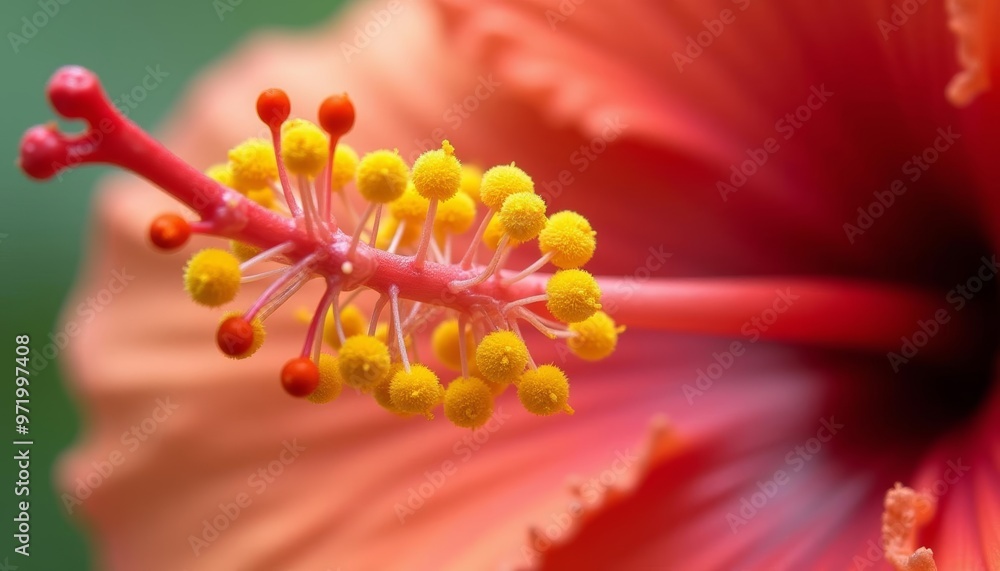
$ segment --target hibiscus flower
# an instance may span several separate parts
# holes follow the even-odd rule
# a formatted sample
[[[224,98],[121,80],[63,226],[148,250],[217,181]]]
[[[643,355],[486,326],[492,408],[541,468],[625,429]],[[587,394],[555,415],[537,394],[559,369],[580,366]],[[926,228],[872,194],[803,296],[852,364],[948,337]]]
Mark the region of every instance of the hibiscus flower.
[[[116,269],[136,276],[73,345],[67,357],[89,430],[63,463],[64,502],[91,526],[101,566],[114,569],[484,569],[502,565],[557,569],[1000,569],[1000,404],[995,376],[996,202],[991,173],[1000,100],[988,87],[997,78],[997,3],[905,0],[824,6],[803,2],[511,2],[443,1],[361,6],[336,24],[312,34],[258,39],[206,72],[189,93],[161,137],[167,147],[202,170],[260,126],[250,106],[260,90],[280,84],[299,109],[315,109],[330,92],[348,91],[358,107],[358,125],[345,140],[358,149],[397,148],[408,161],[448,140],[474,163],[515,163],[531,173],[550,206],[586,213],[601,242],[589,269],[602,276],[605,309],[630,329],[611,359],[585,365],[565,359],[559,343],[531,342],[535,361],[564,363],[571,380],[573,416],[535,417],[521,410],[510,392],[499,399],[491,422],[473,433],[443,422],[386,415],[366,396],[346,391],[330,405],[315,407],[283,395],[273,372],[301,348],[301,322],[279,311],[268,320],[268,341],[250,361],[221,360],[211,335],[218,316],[190,304],[178,283],[179,256],[153,256],[147,243],[148,221],[175,204],[164,194],[130,177],[109,180],[99,198],[88,267],[76,296],[95,296]],[[95,461],[114,463],[112,476],[93,479]],[[536,256],[522,249],[511,256],[510,268]]]

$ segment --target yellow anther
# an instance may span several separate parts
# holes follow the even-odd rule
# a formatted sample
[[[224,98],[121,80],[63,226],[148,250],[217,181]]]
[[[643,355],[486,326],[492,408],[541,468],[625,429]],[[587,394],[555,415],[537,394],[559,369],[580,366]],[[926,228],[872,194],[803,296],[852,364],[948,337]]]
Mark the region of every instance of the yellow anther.
[[[504,201],[509,195],[524,192],[534,193],[534,185],[532,179],[521,169],[512,165],[500,165],[487,170],[482,177],[479,191],[481,201],[490,208],[496,211],[500,210]]]
[[[493,395],[489,386],[483,380],[473,377],[455,379],[449,384],[444,395],[444,411],[446,416],[453,424],[465,428],[477,428],[485,424],[493,414]]]
[[[437,359],[448,368],[457,371],[461,371],[461,363],[459,341],[458,319],[447,319],[438,324],[432,335],[432,349]],[[475,349],[475,342],[471,331],[466,329],[466,344],[467,356],[471,364]]]
[[[340,314],[341,324],[345,339],[357,335],[362,335],[367,332],[368,322],[360,310],[355,305],[351,304],[341,309]],[[331,347],[339,349],[341,345],[332,309],[327,312],[324,324],[323,335],[324,341]]]
[[[483,173],[480,168],[472,165],[462,164],[462,173],[460,191],[466,194],[475,201],[480,200],[480,186]]]
[[[307,397],[309,401],[318,404],[328,403],[338,397],[342,391],[344,382],[339,369],[338,359],[330,354],[321,353],[318,365],[320,379],[318,385],[314,392]]]
[[[423,414],[429,418],[433,418],[430,412],[434,407],[441,403],[444,395],[444,389],[440,383],[438,377],[429,369],[423,365],[415,364],[410,367],[409,374],[404,370],[397,371],[390,382],[389,392],[392,405],[399,412],[411,414]]]
[[[457,193],[461,185],[461,164],[454,155],[454,149],[448,141],[443,141],[441,149],[424,152],[413,164],[413,180],[415,188],[420,195],[428,199],[447,200]]]
[[[265,187],[260,189],[250,190],[246,192],[247,198],[265,208],[274,209],[277,204],[274,193],[270,188]]]
[[[265,341],[266,337],[266,332],[263,321],[259,317],[255,317],[250,323],[252,331],[253,337],[252,343],[250,347],[245,353],[237,355],[232,355],[223,351],[223,354],[230,358],[239,360],[251,357],[254,354],[261,348]],[[243,316],[243,311],[226,311],[220,320],[220,324],[232,317]]]
[[[366,154],[361,160],[357,169],[357,189],[366,200],[376,203],[388,203],[400,198],[406,188],[410,173],[408,167],[397,151],[379,150]]]
[[[571,226],[582,232],[590,234],[595,233],[588,219],[574,211],[565,210],[553,214],[551,218],[557,220],[555,221],[559,224]]]
[[[390,356],[387,346],[381,341],[371,336],[365,335],[356,335],[346,339],[339,352],[339,369],[345,383],[353,387],[368,391],[388,374],[390,367]]]
[[[505,229],[499,217],[494,216],[487,225],[483,235],[483,243],[489,248],[494,250],[498,247],[500,239],[505,233]],[[508,243],[508,247],[515,247],[520,246],[523,242],[509,236]]]
[[[464,193],[457,193],[453,196],[439,203],[434,221],[434,229],[437,234],[461,234],[470,229],[476,217],[476,206],[474,200]]]
[[[477,366],[485,379],[495,382],[509,382],[514,380],[519,376],[527,364],[529,355],[526,345],[517,335],[510,331],[496,331],[487,335],[478,346],[475,353]]]
[[[359,157],[356,151],[350,146],[344,143],[338,142],[334,153],[333,170],[331,181],[332,190],[337,191],[341,190],[350,182],[354,181],[359,161]]]
[[[403,370],[402,363],[393,363],[386,377],[381,380],[372,388],[371,393],[379,405],[383,408],[401,417],[408,417],[412,415],[399,411],[392,403],[390,389],[392,380],[396,373]]]
[[[244,262],[262,252],[261,249],[239,241],[234,240],[230,240],[229,245],[233,254],[240,262]]]
[[[546,218],[545,214],[546,206],[542,198],[532,193],[514,193],[505,199],[500,210],[499,219],[504,230],[511,238],[522,242],[534,239],[546,225]]]
[[[577,335],[568,339],[567,344],[572,353],[585,360],[592,361],[600,360],[610,355],[614,350],[616,346],[618,335],[625,331],[625,326],[617,326],[612,318],[602,311],[597,311],[590,317],[580,322],[570,324],[569,329]]]
[[[258,138],[253,138],[247,140],[230,150],[228,154],[229,166],[231,172],[232,188],[244,193],[248,191],[266,187],[269,183],[277,178],[277,165],[273,148],[269,142]]]
[[[554,265],[562,269],[573,269],[581,267],[591,259],[596,247],[596,235],[586,218],[572,211],[562,211],[552,215],[538,237],[540,251],[544,254],[552,254],[551,261]]]
[[[542,365],[533,370],[526,371],[517,384],[518,397],[525,409],[534,414],[545,416],[560,412],[573,413],[573,409],[568,405],[569,389],[568,381],[564,373],[558,368],[552,365]]]
[[[239,261],[233,254],[221,249],[204,249],[193,255],[186,267],[184,277],[185,289],[196,303],[211,307],[216,307],[232,301],[239,291],[241,276]]]
[[[574,323],[582,321],[593,315],[602,306],[599,302],[601,294],[600,288],[593,276],[584,270],[575,269],[559,270],[551,277],[546,285],[547,301],[547,308],[552,315],[566,323]]]
[[[228,164],[217,164],[210,167],[205,171],[206,176],[224,186],[232,188],[232,173]]]
[[[295,175],[302,175],[312,178],[316,177],[325,166],[329,153],[329,142],[325,133],[317,125],[302,119],[292,119],[282,125],[281,142],[281,156],[289,172]]]
[[[411,180],[401,196],[389,204],[389,210],[392,216],[401,221],[405,221],[410,225],[419,225],[423,223],[427,216],[429,205],[429,201],[417,192]]]

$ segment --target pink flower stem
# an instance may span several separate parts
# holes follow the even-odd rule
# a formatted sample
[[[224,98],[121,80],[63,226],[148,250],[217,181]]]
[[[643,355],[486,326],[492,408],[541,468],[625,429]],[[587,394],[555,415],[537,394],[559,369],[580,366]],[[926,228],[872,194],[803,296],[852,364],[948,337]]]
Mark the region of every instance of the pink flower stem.
[[[372,215],[382,204],[372,202],[368,206],[357,225],[347,253],[347,259],[349,260],[353,259],[355,252],[359,246],[362,235],[369,219]]]
[[[299,182],[299,186],[300,198],[302,203],[303,215],[307,235],[314,238],[320,238],[322,233],[319,225],[318,214],[316,214],[316,208],[313,203],[312,196],[306,177],[300,177]]]
[[[246,320],[252,320],[264,305],[268,303],[281,288],[295,277],[305,274],[307,268],[313,261],[314,257],[306,257],[299,261],[273,282],[267,288],[245,314]]]
[[[494,215],[494,210],[489,210],[482,221],[469,245],[468,249],[460,262],[462,269],[469,269],[472,265],[477,251],[485,231]]]
[[[392,327],[395,331],[395,336],[402,364],[406,372],[410,373],[410,366],[404,339],[404,331],[400,319],[399,296],[399,288],[395,285],[389,287],[389,296],[391,308],[392,320]]]
[[[302,208],[295,199],[285,165],[284,164],[281,153],[281,126],[277,124],[271,124],[269,127],[271,132],[273,148],[275,152],[279,179],[285,200],[294,218],[298,218],[303,216],[303,212]],[[305,192],[304,188],[301,192]]]
[[[432,198],[429,203],[428,211],[425,220],[417,250],[413,260],[413,265],[416,270],[421,270],[425,262],[428,248],[433,230],[433,224],[438,205],[438,198]]]
[[[468,353],[467,340],[466,336],[467,318],[465,314],[459,314],[458,320],[459,342],[459,353],[460,357],[462,378],[469,378]]]
[[[486,268],[485,268],[477,275],[471,278],[463,280],[457,280],[449,284],[449,289],[454,292],[461,291],[482,283],[490,277],[496,270],[500,261],[506,250],[509,239],[509,235],[505,234],[501,237],[494,255]]]
[[[550,251],[542,256],[523,270],[512,276],[501,280],[501,284],[508,285],[514,283],[538,271],[553,257],[554,252]]]
[[[332,280],[328,280],[326,289],[311,320],[303,346],[301,357],[308,357],[310,353],[314,352],[316,335],[324,320],[328,309],[334,298],[340,291],[339,285]]]
[[[378,325],[378,320],[384,307],[388,300],[387,295],[382,295],[377,301],[374,307],[368,330],[368,335],[372,337],[375,333]]]
[[[386,250],[388,252],[394,254],[399,245],[406,227],[407,222],[404,220],[400,221],[392,238],[391,242]]]
[[[509,326],[516,336],[523,341],[523,337],[517,324],[515,319],[511,319],[509,322]],[[531,370],[537,369],[537,366],[529,351],[528,353],[528,364]]]
[[[940,333],[921,350],[930,355],[959,355],[975,323],[973,312],[962,314],[951,311],[944,294],[913,290],[882,283],[799,277],[732,279],[652,279],[640,284],[619,279],[599,278],[604,309],[618,321],[631,327],[725,336],[742,339],[788,341],[849,349],[860,349],[880,352],[899,351],[904,340],[920,330],[918,321],[934,320],[944,312],[952,318],[940,326]]]
[[[370,235],[369,246],[370,244],[373,248],[376,244],[378,231],[379,230],[381,214],[384,205],[380,204],[375,209],[374,217],[372,225],[372,229]]]
[[[321,215],[323,220],[328,223],[331,231],[336,230],[336,222],[332,215],[332,177],[333,173],[335,152],[339,139],[335,137],[330,137],[329,144],[327,161],[322,176],[322,184],[318,186],[321,205]]]
[[[342,320],[340,314],[340,306],[339,295],[333,297],[331,304],[332,304],[332,311],[337,337],[342,346],[346,338],[343,328]]]

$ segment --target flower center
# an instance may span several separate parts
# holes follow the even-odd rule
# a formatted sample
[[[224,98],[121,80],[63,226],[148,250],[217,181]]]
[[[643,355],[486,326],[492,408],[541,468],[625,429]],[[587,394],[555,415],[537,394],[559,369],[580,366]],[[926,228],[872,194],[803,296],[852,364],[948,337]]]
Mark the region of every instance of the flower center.
[[[196,212],[201,220],[189,222],[177,214],[164,214],[152,222],[149,238],[156,247],[170,251],[184,245],[192,233],[229,238],[230,249],[207,248],[193,255],[184,272],[184,287],[196,303],[215,308],[234,301],[243,283],[269,280],[263,294],[245,310],[224,314],[216,336],[220,350],[230,358],[250,358],[263,343],[266,319],[310,280],[320,278],[327,287],[310,316],[301,352],[287,361],[280,374],[281,384],[290,395],[325,403],[337,396],[345,383],[372,395],[394,414],[432,416],[430,410],[443,403],[449,420],[471,429],[490,419],[493,398],[513,383],[526,410],[538,414],[571,413],[568,379],[556,366],[535,364],[519,330],[523,323],[567,343],[568,351],[593,361],[610,355],[622,330],[601,310],[601,291],[594,277],[580,268],[595,253],[595,233],[584,216],[568,211],[549,216],[530,176],[514,164],[495,166],[484,173],[462,165],[448,141],[407,165],[396,151],[377,150],[360,157],[340,140],[354,125],[354,105],[346,95],[329,97],[319,107],[318,124],[290,117],[290,98],[280,89],[267,89],[257,98],[257,115],[270,129],[271,139],[249,139],[229,150],[228,161],[201,173],[180,160],[119,113],[108,100],[95,74],[80,67],[65,67],[52,77],[47,90],[52,105],[63,117],[86,120],[91,128],[82,135],[66,136],[52,124],[31,128],[22,139],[21,167],[29,176],[45,179],[79,163],[113,163],[149,179]],[[418,361],[412,336],[443,316],[445,320],[435,328],[433,347],[438,361],[459,371],[462,382],[443,387],[436,373]],[[540,258],[522,271],[503,270],[511,249],[538,239]],[[480,207],[486,210],[468,249],[460,257],[453,250],[454,237],[471,229]],[[371,315],[366,319],[352,302],[364,290],[375,293]],[[369,204],[361,214],[355,211],[344,193],[352,185]],[[346,212],[342,220],[332,215],[332,204],[338,194]],[[475,263],[484,243],[494,251],[486,263]],[[537,272],[550,262],[558,271],[548,276]],[[324,340],[338,355],[323,353]]]
[[[859,429],[854,431],[858,440],[849,444],[878,454],[883,453],[886,445],[917,451],[926,450],[927,443],[967,425],[990,398],[990,392],[1000,389],[995,383],[1000,329],[991,317],[999,310],[995,278],[986,282],[972,274],[955,280],[955,287],[938,295],[939,304],[932,312],[914,315],[912,327],[898,339],[897,344],[885,355],[875,355],[861,365],[870,370],[849,376],[854,386],[844,387],[841,402],[832,401],[830,406],[849,411]],[[943,343],[946,330],[956,326],[968,328],[961,344],[954,344],[945,351],[935,351],[935,346]],[[971,282],[974,292],[966,286]]]

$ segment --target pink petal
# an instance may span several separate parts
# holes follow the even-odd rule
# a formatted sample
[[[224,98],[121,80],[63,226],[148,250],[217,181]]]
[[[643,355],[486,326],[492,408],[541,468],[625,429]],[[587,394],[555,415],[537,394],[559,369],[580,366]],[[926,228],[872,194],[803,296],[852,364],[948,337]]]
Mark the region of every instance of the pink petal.
[[[939,444],[924,462],[913,484],[914,489],[922,490],[936,498],[938,503],[938,515],[923,536],[924,544],[933,550],[935,559],[940,569],[983,569],[994,571],[1000,569],[1000,493],[1000,418],[997,414],[1000,409],[1000,392],[995,390],[977,417]]]
[[[678,273],[805,273],[863,275],[908,281],[933,281],[944,267],[959,267],[951,254],[957,249],[973,250],[979,238],[963,221],[978,218],[977,186],[987,192],[991,185],[974,177],[993,171],[985,164],[970,169],[965,160],[997,156],[997,138],[976,128],[985,109],[997,109],[996,97],[985,98],[962,112],[950,106],[942,95],[957,66],[943,2],[927,2],[896,31],[880,32],[879,21],[893,22],[895,3],[888,0],[824,8],[808,2],[750,3],[744,12],[732,1],[555,3],[536,0],[481,2],[442,0],[462,51],[475,53],[506,87],[541,105],[546,123],[572,125],[598,140],[606,120],[620,118],[630,126],[595,160],[585,160],[578,147],[563,148],[554,141],[556,161],[526,161],[565,206],[590,212],[587,202],[600,202],[599,221],[627,220],[664,228],[664,241],[674,254],[669,267]],[[951,127],[961,136],[954,149],[915,183],[902,171],[909,159],[934,143],[938,129]],[[898,178],[908,189],[862,236],[848,236],[844,224],[858,224],[858,208],[866,208]],[[681,72],[672,59],[725,10],[732,10],[735,20]],[[718,189],[770,137],[781,147],[735,193]],[[787,117],[813,98],[813,88],[832,93],[801,127],[792,130]],[[615,246],[649,243],[643,234],[619,227]],[[573,8],[572,14],[549,25],[542,16]],[[627,272],[641,257],[608,268]],[[936,259],[934,276],[921,271],[927,259]],[[555,184],[563,171],[575,180],[570,186]]]
[[[541,569],[599,568],[780,569],[853,569],[854,557],[867,559],[867,540],[878,541],[879,515],[886,482],[905,468],[905,463],[895,460],[860,465],[845,458],[840,447],[856,428],[835,414],[831,419],[788,390],[792,385],[762,382],[762,378],[779,379],[782,375],[761,363],[755,363],[754,391],[746,393],[732,384],[749,380],[724,377],[701,406],[717,407],[722,402],[744,403],[753,413],[726,425],[719,422],[683,454],[665,458],[654,464],[625,498],[582,519],[571,539],[543,554]],[[817,436],[824,420],[847,425],[843,434],[836,434],[813,455],[799,455],[796,449]],[[787,380],[800,384],[836,381],[836,375],[822,374],[811,380],[808,372],[798,371]],[[880,550],[871,561],[872,568],[885,569]],[[789,406],[783,399],[786,395],[798,404]],[[769,404],[754,408],[754,398]],[[788,362],[777,366],[789,370]]]

